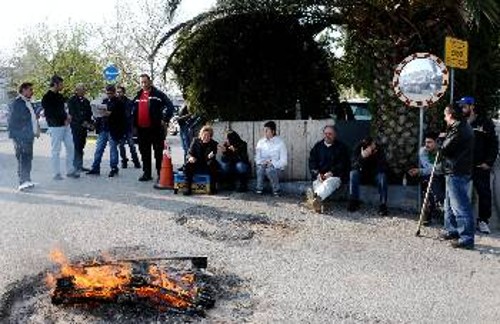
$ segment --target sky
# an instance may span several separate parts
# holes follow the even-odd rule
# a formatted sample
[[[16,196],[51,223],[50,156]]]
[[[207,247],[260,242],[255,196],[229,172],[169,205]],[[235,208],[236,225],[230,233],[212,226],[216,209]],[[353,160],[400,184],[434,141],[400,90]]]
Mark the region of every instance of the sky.
[[[120,0],[23,0],[19,1],[9,0],[0,0],[0,55],[8,55],[12,53],[17,41],[21,36],[23,31],[30,26],[45,22],[50,26],[63,26],[68,24],[69,22],[74,23],[83,22],[97,24],[103,24],[111,12],[113,19],[115,16],[115,3]],[[179,9],[177,20],[181,21],[192,17],[201,12],[205,11],[215,4],[216,0],[183,0]]]

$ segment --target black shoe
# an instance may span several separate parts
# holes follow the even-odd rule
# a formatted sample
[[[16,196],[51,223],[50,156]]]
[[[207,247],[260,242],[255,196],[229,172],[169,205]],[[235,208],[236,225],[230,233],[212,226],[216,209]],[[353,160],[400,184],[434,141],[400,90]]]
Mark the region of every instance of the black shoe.
[[[117,175],[118,175],[119,171],[117,168],[115,168],[111,170],[108,176],[109,177],[113,177]]]
[[[348,203],[347,210],[350,212],[354,212],[360,209],[360,204],[359,200],[354,199],[350,199]]]
[[[127,169],[128,167],[128,163],[126,162],[122,162],[121,165],[122,169]]]
[[[474,243],[464,243],[463,241],[457,240],[455,240],[451,242],[451,246],[454,248],[465,249],[470,250],[474,249]]]
[[[98,175],[96,176],[100,175],[100,171],[98,170],[92,169],[85,174],[90,175]]]
[[[138,181],[143,182],[150,181],[154,179],[149,175],[143,174],[138,180]]]
[[[439,235],[439,239],[442,240],[458,240],[459,238],[459,237],[458,233],[450,233],[446,231],[442,231]]]
[[[141,165],[139,161],[134,161],[134,168],[139,169],[141,168]]]
[[[387,206],[386,204],[381,204],[379,207],[378,211],[378,215],[382,216],[386,216],[388,215],[388,211]]]
[[[90,169],[85,167],[81,167],[81,169],[79,169],[83,172],[87,172],[92,170]]]

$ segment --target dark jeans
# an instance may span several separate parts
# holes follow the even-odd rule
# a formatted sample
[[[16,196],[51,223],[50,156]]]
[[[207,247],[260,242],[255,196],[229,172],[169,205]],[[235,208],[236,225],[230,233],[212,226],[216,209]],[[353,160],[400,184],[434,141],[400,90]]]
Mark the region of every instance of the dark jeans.
[[[474,240],[475,226],[472,208],[468,193],[471,176],[446,175],[445,213],[444,215],[445,221],[445,228],[448,234],[460,236],[459,242],[463,244],[474,244]]]
[[[27,181],[31,181],[30,175],[32,167],[33,151],[33,145],[34,141],[33,139],[29,140],[22,140],[14,139],[15,154],[18,161],[18,171],[19,183],[21,184]]]
[[[442,207],[444,206],[445,192],[445,180],[444,175],[440,175],[434,174],[433,181],[431,185],[431,190],[429,194],[428,203],[430,214],[437,210],[438,205]],[[421,178],[422,183],[421,187],[422,191],[422,195],[425,199],[425,193],[427,189],[430,178],[430,176],[425,176]]]
[[[87,135],[87,131],[85,128],[77,127],[72,127],[72,132],[74,147],[74,156],[73,165],[76,171],[83,169],[83,160],[84,150],[86,143]]]
[[[138,128],[138,144],[141,155],[143,166],[143,171],[146,176],[152,176],[151,160],[152,152],[152,148],[153,148],[155,160],[155,164],[158,177],[160,173],[163,155],[165,136],[164,130],[161,126],[160,128]]]
[[[132,131],[129,131],[120,142],[119,145],[119,150],[122,163],[127,163],[128,161],[125,145],[128,144],[130,151],[132,161],[136,164],[138,164],[139,160],[137,152],[133,138]]]
[[[180,136],[182,145],[184,152],[184,161],[186,161],[186,157],[192,140],[191,138],[190,129],[187,127],[183,127],[185,126],[181,127],[180,128]]]
[[[227,162],[221,161],[220,163],[222,175],[226,181],[233,183],[238,180],[242,186],[246,186],[248,179],[248,174],[250,170],[249,164],[241,161],[235,162]]]
[[[191,185],[193,181],[194,174],[210,174],[210,188],[211,192],[215,192],[216,185],[217,179],[217,174],[218,164],[216,160],[211,160],[206,163],[186,163],[184,166],[184,171],[186,182],[187,188],[191,188]]]
[[[360,196],[359,188],[361,183],[372,182],[367,175],[357,170],[352,170],[350,173],[350,186],[349,184],[350,199],[359,200]],[[378,189],[380,199],[379,197],[380,204],[387,204],[388,188],[386,174],[381,172],[377,174],[373,180],[376,184]]]
[[[492,197],[490,177],[490,170],[486,170],[475,168],[473,172],[473,185],[477,193],[478,199],[478,221],[483,221],[488,223],[491,216],[492,210]]]

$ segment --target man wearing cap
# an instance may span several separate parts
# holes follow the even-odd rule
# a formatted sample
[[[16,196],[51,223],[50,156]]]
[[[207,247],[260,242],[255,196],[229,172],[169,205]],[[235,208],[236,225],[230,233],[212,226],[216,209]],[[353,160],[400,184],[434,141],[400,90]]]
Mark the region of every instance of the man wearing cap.
[[[442,240],[450,240],[453,248],[474,249],[474,244],[475,226],[471,203],[469,198],[468,191],[470,183],[473,164],[474,135],[471,127],[464,118],[461,108],[458,104],[447,106],[444,111],[444,119],[447,125],[447,131],[441,149],[441,153],[443,158],[442,167],[445,177],[446,188],[444,206],[444,230],[440,236]]]
[[[485,112],[477,106],[474,98],[469,96],[461,98],[458,102],[462,109],[464,115],[474,132],[474,164],[472,172],[472,176],[473,184],[478,196],[478,209],[477,230],[482,233],[489,234],[490,230],[488,225],[492,210],[492,196],[490,178],[490,172],[498,154],[498,138],[495,131],[495,126],[491,119],[487,117]]]

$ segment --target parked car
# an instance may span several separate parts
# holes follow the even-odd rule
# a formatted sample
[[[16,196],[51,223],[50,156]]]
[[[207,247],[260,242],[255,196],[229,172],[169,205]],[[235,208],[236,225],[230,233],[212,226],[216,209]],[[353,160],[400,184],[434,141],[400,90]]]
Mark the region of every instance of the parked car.
[[[368,99],[349,99],[347,101],[351,107],[354,115],[355,120],[368,120],[368,121],[372,119],[372,115],[369,109],[369,103]]]

